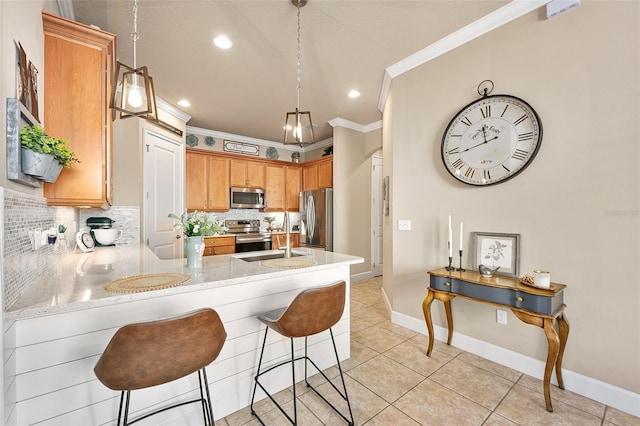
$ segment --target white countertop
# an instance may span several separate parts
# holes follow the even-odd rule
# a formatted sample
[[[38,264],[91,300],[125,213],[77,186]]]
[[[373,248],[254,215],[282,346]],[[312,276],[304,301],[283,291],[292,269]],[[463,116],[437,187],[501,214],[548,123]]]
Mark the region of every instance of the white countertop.
[[[7,319],[21,319],[85,309],[138,300],[200,290],[204,288],[226,286],[280,276],[296,275],[301,269],[279,270],[266,267],[260,262],[246,262],[239,258],[260,254],[278,253],[278,250],[203,257],[203,268],[191,269],[186,267],[186,258],[161,260],[144,244],[109,247],[97,247],[93,253],[74,253],[67,255],[61,263],[46,277],[32,284],[5,313]],[[161,290],[133,293],[113,293],[104,290],[104,285],[114,280],[130,276],[153,273],[183,273],[191,276],[191,281],[179,286]],[[314,260],[317,264],[303,270],[332,268],[339,264],[355,264],[364,262],[363,258],[354,256],[306,248],[297,248],[292,251]]]

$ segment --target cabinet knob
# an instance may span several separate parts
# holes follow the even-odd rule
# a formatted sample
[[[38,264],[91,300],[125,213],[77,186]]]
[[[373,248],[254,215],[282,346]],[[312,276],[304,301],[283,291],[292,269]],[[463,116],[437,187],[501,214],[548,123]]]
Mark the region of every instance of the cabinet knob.
[[[451,285],[450,282],[445,282],[445,286],[449,287]]]
[[[518,302],[522,302],[523,300],[523,298],[519,296],[516,298],[517,303]]]
[[[207,208],[207,199],[206,201],[205,199],[203,204],[205,209]]]

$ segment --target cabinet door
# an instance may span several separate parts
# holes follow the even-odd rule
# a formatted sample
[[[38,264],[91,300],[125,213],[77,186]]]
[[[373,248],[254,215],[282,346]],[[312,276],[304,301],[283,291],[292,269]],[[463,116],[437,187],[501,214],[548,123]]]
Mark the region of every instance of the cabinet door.
[[[258,162],[247,161],[247,170],[246,174],[249,187],[256,188],[265,188],[265,180],[266,168],[264,163]]]
[[[208,207],[208,199],[207,184],[208,180],[207,165],[207,156],[201,154],[186,152],[186,210],[206,210]]]
[[[285,166],[272,165],[270,164],[266,166],[266,183],[265,190],[266,206],[265,211],[283,211],[285,208],[285,195],[286,181]]]
[[[248,185],[247,176],[247,161],[242,160],[230,159],[230,186],[235,187],[245,187]]]
[[[312,165],[304,166],[303,169],[303,190],[313,190],[318,189],[318,172],[317,163]]]
[[[299,211],[299,194],[302,189],[302,174],[300,166],[285,166],[285,207],[287,211],[295,212]]]
[[[224,212],[230,210],[230,193],[229,189],[230,163],[229,159],[212,156],[207,156],[208,166],[208,211]]]
[[[332,160],[328,160],[317,164],[319,165],[317,170],[318,176],[318,188],[331,188],[333,185],[333,175]]]
[[[81,162],[63,170],[55,183],[44,185],[43,193],[49,205],[72,206],[107,207],[111,202],[111,122],[108,110],[108,100],[111,84],[110,80],[114,60],[113,55],[115,35],[51,15],[43,13],[44,47],[44,117],[45,131],[56,138],[67,139],[71,150],[76,153]]]

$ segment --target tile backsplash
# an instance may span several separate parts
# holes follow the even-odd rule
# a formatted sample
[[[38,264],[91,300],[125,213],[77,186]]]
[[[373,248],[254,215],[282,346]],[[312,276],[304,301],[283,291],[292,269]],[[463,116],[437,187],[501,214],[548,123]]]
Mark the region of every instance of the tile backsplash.
[[[51,272],[64,255],[75,250],[75,234],[78,229],[86,226],[86,218],[91,217],[109,217],[115,221],[114,227],[123,230],[123,235],[117,244],[130,244],[139,243],[140,225],[139,206],[113,206],[109,210],[93,209],[77,209],[70,207],[48,207],[45,198],[32,196],[0,187],[0,197],[4,205],[3,210],[4,221],[3,226],[3,306],[6,311],[13,304],[29,285]],[[63,236],[64,242],[59,239],[54,245],[45,245],[34,251],[32,244],[33,230],[38,229],[56,229],[61,223],[68,228]]]

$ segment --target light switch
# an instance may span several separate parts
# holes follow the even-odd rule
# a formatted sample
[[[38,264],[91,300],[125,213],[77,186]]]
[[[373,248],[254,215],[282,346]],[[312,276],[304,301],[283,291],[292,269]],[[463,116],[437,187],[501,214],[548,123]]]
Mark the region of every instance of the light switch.
[[[398,230],[402,230],[407,231],[411,230],[411,220],[398,220]]]

